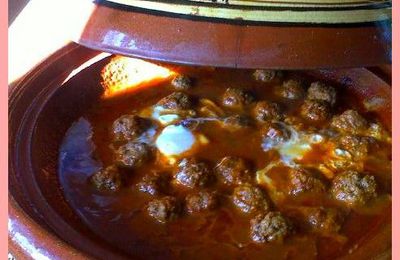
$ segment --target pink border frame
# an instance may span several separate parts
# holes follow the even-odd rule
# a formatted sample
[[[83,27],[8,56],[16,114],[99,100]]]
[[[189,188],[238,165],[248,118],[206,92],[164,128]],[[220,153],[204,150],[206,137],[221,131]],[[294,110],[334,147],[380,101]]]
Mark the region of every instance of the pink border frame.
[[[399,143],[400,139],[399,132],[400,134],[400,122],[398,113],[400,109],[400,75],[398,74],[400,65],[400,48],[398,38],[400,30],[400,21],[399,17],[400,7],[400,2],[397,0],[392,1],[393,9],[393,14],[398,14],[393,16],[392,23],[393,34],[392,39],[392,105],[392,128],[393,144],[392,149],[393,153],[392,158],[395,158],[392,163],[392,217],[393,221],[392,238],[392,259],[400,259],[400,248],[399,244],[400,236],[400,222],[397,221],[400,217],[400,205],[397,203],[400,196],[400,176],[398,172],[400,168],[400,160],[396,159],[400,151]]]
[[[3,174],[0,175],[1,194],[0,199],[0,229],[2,237],[0,247],[1,255],[5,258],[8,252],[7,245],[7,218],[8,208],[7,204],[8,172],[8,158],[7,154],[8,140],[8,111],[7,107],[8,99],[7,60],[8,52],[7,54],[8,14],[8,1],[0,1],[0,70],[1,74],[0,79],[0,86],[2,91],[0,93],[0,110],[2,123],[0,129],[0,145],[1,149],[0,156],[0,170]],[[400,20],[398,15],[393,15],[393,60],[392,71],[394,71],[392,80],[393,90],[392,96],[393,108],[393,145],[393,154],[396,155],[400,153],[399,141],[400,137],[396,134],[400,133],[400,121],[396,113],[400,107],[400,75],[396,73],[400,66],[400,47],[397,39],[400,29]],[[400,195],[400,177],[397,173],[400,168],[400,161],[393,160],[393,177],[392,181],[393,191],[393,201],[397,202],[397,199]],[[392,237],[393,259],[400,259],[400,247],[396,245],[400,238],[400,225],[395,222],[393,226]],[[393,202],[393,219],[396,220],[400,218],[400,205]],[[397,0],[393,0],[393,14],[400,14],[400,2]]]
[[[0,178],[0,189],[1,193],[0,198],[0,226],[1,238],[0,250],[2,259],[6,259],[8,251],[7,248],[7,230],[8,208],[7,204],[8,200],[8,151],[7,153],[8,141],[8,94],[7,66],[8,56],[7,50],[8,38],[7,27],[8,29],[8,1],[1,1],[0,4],[0,73],[1,71],[0,80],[1,93],[0,96],[1,99],[0,104],[1,119],[2,123],[0,129],[0,145],[1,149],[0,156]]]

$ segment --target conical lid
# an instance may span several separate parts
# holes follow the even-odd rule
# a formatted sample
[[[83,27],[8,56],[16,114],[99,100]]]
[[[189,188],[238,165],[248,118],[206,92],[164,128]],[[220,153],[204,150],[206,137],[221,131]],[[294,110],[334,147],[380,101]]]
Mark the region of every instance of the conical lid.
[[[113,0],[95,2],[94,7],[87,20],[83,29],[74,39],[79,43],[92,48],[125,55],[178,63],[217,66],[257,68],[280,68],[293,69],[339,67],[356,67],[377,65],[391,63],[391,1],[383,0],[230,0]]]

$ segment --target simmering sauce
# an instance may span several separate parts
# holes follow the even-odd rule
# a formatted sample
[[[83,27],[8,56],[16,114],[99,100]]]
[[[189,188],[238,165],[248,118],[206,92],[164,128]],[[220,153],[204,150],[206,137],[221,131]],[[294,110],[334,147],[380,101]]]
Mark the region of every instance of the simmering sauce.
[[[179,67],[177,78],[144,87],[111,99],[101,99],[69,128],[60,149],[59,176],[66,199],[88,226],[99,236],[132,257],[147,259],[331,259],[347,254],[359,246],[383,225],[382,221],[391,211],[391,134],[373,115],[366,113],[357,101],[344,90],[305,76],[298,72],[287,72]]]

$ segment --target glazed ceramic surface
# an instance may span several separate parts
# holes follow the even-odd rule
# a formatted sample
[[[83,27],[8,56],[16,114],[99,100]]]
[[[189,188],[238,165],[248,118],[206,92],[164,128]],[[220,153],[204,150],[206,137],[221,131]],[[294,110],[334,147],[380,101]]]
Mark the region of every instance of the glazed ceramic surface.
[[[358,67],[391,63],[391,1],[358,1],[354,0],[340,1],[323,1],[324,4],[315,4],[319,1],[163,1],[111,0],[113,1],[98,1],[92,12],[80,34],[76,36],[75,41],[90,48],[131,56],[178,63],[243,68],[268,68],[304,69]]]

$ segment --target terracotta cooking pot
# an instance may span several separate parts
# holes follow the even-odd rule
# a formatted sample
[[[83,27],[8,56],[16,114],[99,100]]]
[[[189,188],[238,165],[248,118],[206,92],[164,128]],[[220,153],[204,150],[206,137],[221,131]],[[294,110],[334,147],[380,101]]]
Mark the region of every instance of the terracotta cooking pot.
[[[57,178],[58,149],[65,132],[76,119],[94,103],[98,100],[102,92],[99,84],[101,67],[106,64],[107,59],[103,59],[85,68],[79,66],[101,53],[73,43],[70,43],[52,55],[11,86],[9,95],[9,243],[11,253],[18,259],[47,257],[49,259],[80,259],[92,257],[104,259],[123,259],[128,257],[94,235],[80,220],[65,200]],[[391,129],[391,88],[387,83],[371,71],[364,68],[354,69],[318,70],[302,72],[343,87],[363,101],[379,97],[380,101],[372,111],[380,117],[388,129]],[[373,256],[384,259],[390,258],[391,236],[391,224],[386,224],[374,236],[367,239],[350,255],[344,257],[351,259],[365,259]],[[391,223],[389,214],[382,222]],[[69,77],[72,71],[75,75]]]
[[[58,179],[58,150],[66,131],[75,120],[97,101],[102,93],[99,83],[101,69],[108,61],[100,51],[146,58],[166,62],[239,68],[317,69],[301,72],[345,88],[362,102],[374,104],[373,111],[387,127],[391,130],[391,105],[390,70],[366,69],[362,67],[382,65],[391,61],[391,0],[360,1],[356,0],[328,0],[324,1],[304,0],[289,1],[251,0],[210,1],[206,0],[146,1],[136,0],[103,0],[78,6],[87,10],[74,14],[74,19],[84,25],[74,39],[78,44],[70,43],[58,50],[9,87],[9,251],[18,259],[86,259],[90,258],[111,259],[125,259],[129,257],[98,237],[80,220],[64,198]],[[389,259],[391,244],[391,224],[379,225],[379,230],[366,238],[346,259],[362,259],[374,257],[378,259]],[[354,69],[319,70],[326,67],[333,68],[359,67]],[[75,10],[74,1],[65,1],[73,7],[67,10]],[[381,223],[391,223],[389,214]],[[71,21],[64,19],[68,27]],[[81,17],[81,12],[90,16]]]

